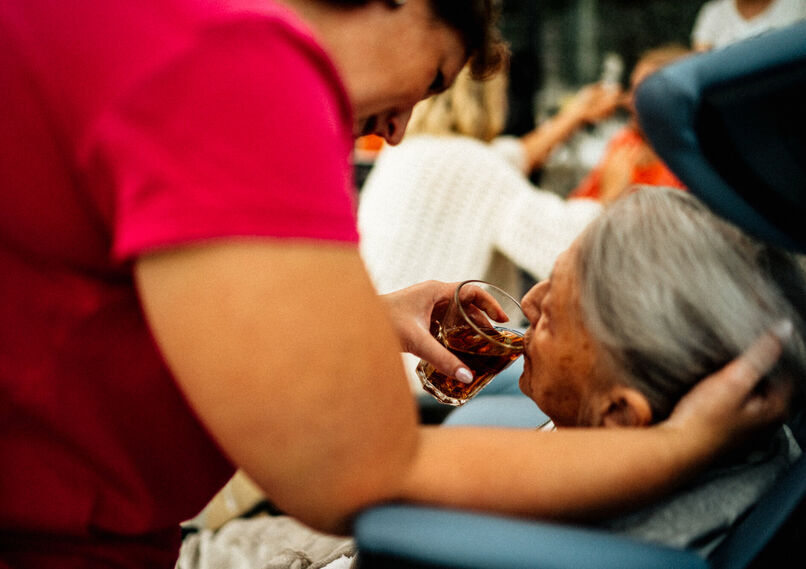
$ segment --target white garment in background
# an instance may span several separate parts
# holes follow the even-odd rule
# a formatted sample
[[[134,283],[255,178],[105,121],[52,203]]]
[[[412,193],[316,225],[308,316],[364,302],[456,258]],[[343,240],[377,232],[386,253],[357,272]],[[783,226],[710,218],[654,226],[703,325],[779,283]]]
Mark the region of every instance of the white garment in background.
[[[775,28],[783,27],[801,20],[806,19],[806,0],[775,0],[761,13],[749,20],[745,20],[737,11],[735,0],[711,0],[701,7],[694,25],[692,35],[692,44],[697,45],[707,45],[717,48],[725,46]]]
[[[537,189],[512,163],[518,159],[512,145],[488,145],[469,137],[417,135],[406,137],[398,147],[386,147],[380,154],[362,189],[358,214],[361,253],[378,291],[384,294],[424,280],[459,281],[469,279],[484,279],[500,286],[519,298],[521,291],[519,267],[538,280],[547,277],[556,258],[600,211],[602,206],[591,200],[566,201],[555,194]]]
[[[362,188],[358,216],[361,253],[375,286],[381,294],[431,279],[449,282],[480,279],[496,284],[519,299],[523,291],[521,268],[537,280],[548,277],[556,258],[602,209],[596,201],[582,199],[566,201],[553,193],[535,188],[519,169],[526,165],[522,147],[516,139],[502,138],[490,145],[468,137],[454,136],[408,135],[399,146],[383,148]],[[413,393],[423,396],[415,371],[419,358],[403,353],[404,365]]]

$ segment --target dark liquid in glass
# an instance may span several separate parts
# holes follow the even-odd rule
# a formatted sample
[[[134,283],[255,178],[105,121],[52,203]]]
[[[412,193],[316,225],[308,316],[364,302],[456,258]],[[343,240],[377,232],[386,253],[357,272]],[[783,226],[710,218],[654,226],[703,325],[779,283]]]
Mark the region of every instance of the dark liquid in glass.
[[[469,367],[475,377],[470,384],[463,383],[438,371],[429,363],[421,361],[416,370],[425,390],[444,403],[454,405],[461,405],[471,398],[495,376],[503,370],[523,353],[523,338],[520,333],[503,328],[481,328],[484,334],[496,342],[492,342],[469,326],[442,331],[436,338]]]

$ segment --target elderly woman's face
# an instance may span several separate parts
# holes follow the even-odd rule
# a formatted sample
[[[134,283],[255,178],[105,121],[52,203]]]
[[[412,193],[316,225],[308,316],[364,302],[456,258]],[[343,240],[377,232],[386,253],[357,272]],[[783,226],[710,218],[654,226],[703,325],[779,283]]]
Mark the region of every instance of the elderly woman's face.
[[[466,62],[465,47],[458,32],[435,19],[427,0],[412,0],[400,8],[386,12],[378,25],[366,30],[368,35],[377,36],[370,50],[365,50],[346,78],[348,90],[351,94],[355,115],[354,135],[376,134],[384,138],[391,144],[397,144],[402,138],[413,108],[416,103],[443,90],[452,84]]]
[[[599,365],[598,348],[583,324],[575,267],[576,245],[559,255],[549,279],[534,286],[522,299],[522,308],[530,323],[525,339],[524,370],[520,380],[520,389],[528,396],[559,426],[593,426],[598,424],[597,410],[592,407],[597,391],[611,384],[605,380],[604,369]]]

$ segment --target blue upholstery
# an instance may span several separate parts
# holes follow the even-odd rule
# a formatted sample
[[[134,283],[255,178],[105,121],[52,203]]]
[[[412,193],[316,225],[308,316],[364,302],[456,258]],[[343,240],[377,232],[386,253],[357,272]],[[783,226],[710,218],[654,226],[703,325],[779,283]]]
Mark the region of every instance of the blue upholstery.
[[[662,69],[642,82],[635,96],[640,122],[653,147],[680,179],[713,210],[761,239],[792,250],[806,252],[806,198],[806,49],[806,21],[714,51],[698,55]]]
[[[602,569],[704,569],[708,567],[704,560],[693,553],[640,542],[593,529],[439,508],[397,504],[370,509],[359,517],[354,530],[363,569],[417,568],[486,569],[573,569],[591,567]],[[458,408],[449,415],[444,424],[448,428],[464,425],[489,425],[511,427],[534,427],[544,422],[547,418],[528,397],[514,393],[521,366],[496,378],[497,390],[492,393],[485,391],[464,406]]]
[[[449,426],[464,424],[526,428],[533,428],[544,423],[548,418],[536,405],[532,400],[523,395],[516,395],[503,394],[499,395],[483,395],[448,415],[442,425]]]
[[[615,537],[607,533],[580,528],[444,509],[401,505],[391,505],[369,510],[358,519],[355,529],[362,569],[400,567],[474,569],[579,569],[583,568],[614,569],[708,569],[703,559],[692,553]]]
[[[740,569],[748,566],[786,521],[806,492],[806,455],[803,455],[772,490],[714,551],[707,561],[692,552],[637,541],[596,529],[425,506],[396,504],[372,508],[359,516],[354,529],[362,569],[581,569],[585,568],[608,569],[699,568]],[[509,394],[505,388],[503,392],[480,396],[449,414],[444,428],[477,424],[523,427],[539,424],[545,417],[528,397]]]
[[[659,71],[643,82],[636,95],[636,104],[643,129],[657,152],[686,185],[714,211],[759,238],[797,252],[806,252],[806,135],[806,21],[722,49],[693,57]],[[801,503],[806,492],[806,458],[802,457],[775,487],[712,554],[709,560],[714,568],[746,568],[769,542]],[[803,445],[803,418],[796,432]]]
[[[658,153],[687,186],[716,212],[766,241],[806,253],[806,22],[709,53],[694,56],[661,70],[642,83],[636,98],[641,124]],[[409,505],[389,505],[370,509],[357,518],[355,533],[362,569],[431,568],[472,569],[616,569],[687,568],[740,569],[748,567],[802,503],[806,490],[806,458],[802,457],[705,561],[691,552],[640,543],[601,531],[477,513]],[[460,424],[539,425],[541,414],[531,401],[506,389],[481,395],[449,416],[445,428]],[[788,553],[776,567],[803,566],[803,545]]]
[[[497,376],[493,380],[477,397],[467,404],[452,411],[445,419],[442,424],[446,426],[461,425],[480,425],[527,428],[533,428],[544,423],[548,418],[536,405],[533,401],[521,393],[518,385],[518,381],[523,369],[522,357]]]

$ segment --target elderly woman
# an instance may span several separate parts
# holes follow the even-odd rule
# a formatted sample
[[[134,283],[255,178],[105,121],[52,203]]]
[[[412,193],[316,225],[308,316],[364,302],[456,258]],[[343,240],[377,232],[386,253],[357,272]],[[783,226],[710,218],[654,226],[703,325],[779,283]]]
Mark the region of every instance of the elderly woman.
[[[635,91],[642,82],[653,73],[664,67],[690,55],[692,51],[681,45],[673,43],[659,46],[644,52],[637,62],[630,76],[630,88],[624,100],[624,104],[630,116],[628,123],[610,138],[604,153],[600,160],[569,194],[569,198],[587,198],[606,203],[617,199],[633,185],[665,186],[685,189],[684,185],[664,163],[649,144],[639,123],[634,104]]]
[[[724,365],[751,344],[763,330],[796,323],[779,364],[766,378],[774,383],[803,377],[806,367],[801,318],[806,287],[794,260],[758,244],[712,214],[691,195],[666,188],[644,188],[615,203],[585,230],[572,246],[558,258],[550,278],[536,285],[523,299],[523,309],[530,321],[520,386],[560,430],[569,427],[643,427],[666,418],[678,400],[706,374]],[[609,527],[639,537],[683,547],[696,547],[705,555],[801,451],[787,429],[753,439],[713,469],[670,498],[657,505],[606,523]]]

